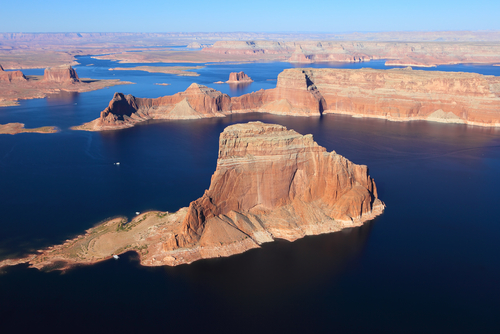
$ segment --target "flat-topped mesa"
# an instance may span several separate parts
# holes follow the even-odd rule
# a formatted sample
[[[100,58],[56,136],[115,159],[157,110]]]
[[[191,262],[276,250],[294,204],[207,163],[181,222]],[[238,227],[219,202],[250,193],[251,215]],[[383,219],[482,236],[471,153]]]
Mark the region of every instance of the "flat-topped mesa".
[[[5,71],[1,65],[0,66],[0,82],[4,82],[21,81],[27,81],[26,77],[24,75],[21,71]]]
[[[500,126],[500,78],[473,73],[412,70],[411,68],[386,70],[367,69],[354,70],[348,69],[304,69],[303,71],[316,86],[325,102],[324,113],[334,113],[347,114],[355,116],[383,118],[395,121],[422,120],[427,120],[451,123],[462,123],[485,126]],[[298,71],[298,69],[284,71]]]
[[[231,72],[229,76],[229,80],[225,82],[234,84],[245,83],[250,83],[254,81],[248,76],[248,75],[241,71],[239,72]]]
[[[331,232],[349,226],[356,226],[382,212],[385,205],[378,199],[375,183],[368,174],[368,167],[355,164],[334,152],[329,153],[315,142],[311,135],[301,135],[280,125],[252,122],[245,124],[238,124],[227,127],[220,136],[217,169],[212,177],[210,187],[201,198],[191,203],[186,216],[174,239],[170,239],[165,247],[172,250],[181,247],[191,247],[197,244],[202,247],[215,247],[225,235],[220,235],[212,231],[230,231],[241,240],[251,237],[244,244],[262,243],[277,238],[292,240],[308,235]]]
[[[80,82],[79,78],[75,70],[69,65],[62,65],[57,67],[45,68],[43,80],[48,82],[69,83],[76,83]]]
[[[150,119],[191,119],[207,117],[221,117],[233,113],[260,112],[292,116],[319,116],[325,113],[347,114],[352,116],[381,118],[395,121],[426,120],[450,123],[461,123],[485,126],[500,126],[500,77],[461,72],[415,71],[409,67],[404,69],[379,70],[369,69],[287,69],[279,74],[276,88],[254,92],[237,97],[232,97],[208,87],[193,84],[184,92],[155,99],[127,98],[132,109],[127,107],[127,113],[119,112],[115,114],[112,104],[116,102],[117,94],[107,109],[102,112],[100,118],[74,129],[95,131],[117,129],[132,126],[136,123]]]

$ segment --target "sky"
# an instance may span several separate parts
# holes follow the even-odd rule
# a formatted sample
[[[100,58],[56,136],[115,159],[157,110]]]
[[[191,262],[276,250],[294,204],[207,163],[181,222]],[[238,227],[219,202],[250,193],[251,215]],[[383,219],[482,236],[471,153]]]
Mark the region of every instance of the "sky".
[[[235,32],[239,31],[252,32],[317,32],[332,33],[355,32],[475,30],[500,30],[500,0],[444,0],[388,1],[358,0],[354,1],[318,0],[311,1],[233,0],[178,0],[174,1],[146,0],[91,0],[81,1],[55,0],[4,0],[1,6],[0,21],[0,32]]]

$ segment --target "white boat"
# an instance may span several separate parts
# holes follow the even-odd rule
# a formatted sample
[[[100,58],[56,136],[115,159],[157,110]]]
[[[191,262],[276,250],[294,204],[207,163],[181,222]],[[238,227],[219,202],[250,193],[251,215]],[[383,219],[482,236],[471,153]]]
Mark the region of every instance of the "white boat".
[[[116,260],[120,259],[119,258],[119,256],[117,255],[113,255],[113,258]]]

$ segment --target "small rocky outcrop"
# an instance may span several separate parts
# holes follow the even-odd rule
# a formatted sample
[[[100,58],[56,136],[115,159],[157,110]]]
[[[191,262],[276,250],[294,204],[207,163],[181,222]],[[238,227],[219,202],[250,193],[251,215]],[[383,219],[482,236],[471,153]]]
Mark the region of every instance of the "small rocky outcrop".
[[[79,78],[75,70],[69,65],[63,65],[61,66],[53,67],[45,69],[44,74],[43,80],[46,82],[69,83],[75,83],[80,82]]]
[[[250,83],[254,81],[247,75],[243,72],[241,71],[239,72],[231,72],[229,76],[229,81],[228,79],[227,83],[235,84],[244,83]]]

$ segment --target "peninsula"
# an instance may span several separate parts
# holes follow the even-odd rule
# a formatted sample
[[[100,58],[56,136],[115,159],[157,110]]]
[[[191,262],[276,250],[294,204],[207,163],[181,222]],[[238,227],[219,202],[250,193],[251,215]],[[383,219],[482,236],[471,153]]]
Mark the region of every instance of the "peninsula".
[[[53,126],[48,126],[36,128],[25,128],[23,123],[9,123],[5,124],[0,124],[0,134],[10,134],[12,135],[22,133],[53,133],[57,132],[57,128]]]
[[[252,122],[228,126],[220,136],[217,166],[209,188],[201,197],[176,213],[160,212],[151,212],[140,214],[129,222],[122,218],[113,219],[88,230],[85,234],[22,259],[0,261],[0,267],[22,263],[41,269],[65,269],[77,264],[90,264],[104,260],[127,251],[134,251],[139,253],[141,264],[147,266],[176,265],[193,262],[200,259],[226,256],[241,253],[277,238],[292,241],[305,236],[334,232],[349,227],[358,226],[382,213],[385,206],[378,198],[375,183],[369,175],[367,166],[355,164],[334,152],[328,152],[314,141],[311,135],[301,135],[280,125]]]
[[[116,80],[106,80],[80,79],[74,69],[68,65],[64,65],[45,69],[43,76],[26,76],[20,71],[5,71],[0,64],[0,107],[5,106],[13,106],[18,105],[18,100],[27,99],[43,98],[51,94],[56,94],[60,92],[86,92],[100,89],[112,86],[126,84],[131,84],[131,82]]]
[[[411,68],[385,70],[363,69],[288,69],[279,74],[276,89],[262,90],[237,97],[230,97],[214,89],[193,83],[186,91],[158,98],[137,98],[131,95],[116,93],[106,109],[100,113],[100,117],[88,123],[72,128],[78,130],[99,131],[126,128],[150,119],[190,119],[214,117],[223,117],[232,113],[260,112],[296,116],[318,116],[329,113],[346,114],[358,117],[370,117],[386,119],[393,121],[425,120],[449,123],[459,123],[493,127],[500,127],[500,77],[470,73],[411,70]]]

